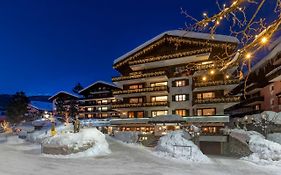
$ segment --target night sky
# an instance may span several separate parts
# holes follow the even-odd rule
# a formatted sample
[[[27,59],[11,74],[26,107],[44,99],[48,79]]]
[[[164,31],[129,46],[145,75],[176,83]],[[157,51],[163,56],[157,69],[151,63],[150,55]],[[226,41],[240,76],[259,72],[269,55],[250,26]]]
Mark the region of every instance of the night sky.
[[[100,80],[111,81],[111,77],[119,74],[112,69],[113,60],[155,36],[165,31],[176,29],[183,28],[186,21],[185,17],[180,14],[180,7],[182,7],[195,17],[201,17],[203,11],[207,11],[210,13],[218,11],[215,1],[205,0],[198,0],[194,1],[186,0],[122,0],[118,1],[114,0],[101,0],[99,1],[91,0],[14,0],[2,0],[0,6],[0,93],[14,93],[17,91],[24,91],[29,95],[46,94],[50,95],[61,90],[70,90],[76,83],[80,82],[83,86],[87,86],[95,81]]]

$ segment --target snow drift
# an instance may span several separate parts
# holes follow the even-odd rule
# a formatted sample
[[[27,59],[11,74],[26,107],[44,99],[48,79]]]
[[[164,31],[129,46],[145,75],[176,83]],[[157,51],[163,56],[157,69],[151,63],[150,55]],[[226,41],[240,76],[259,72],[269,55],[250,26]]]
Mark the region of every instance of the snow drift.
[[[281,145],[275,142],[266,139],[260,134],[254,131],[247,131],[237,129],[231,130],[231,133],[238,133],[241,135],[245,135],[241,138],[249,138],[249,140],[244,142],[248,142],[249,148],[252,152],[252,154],[246,157],[242,158],[242,159],[250,161],[257,164],[265,165],[270,164],[281,165]]]
[[[187,133],[183,131],[173,131],[175,132],[171,132],[166,135],[162,137],[161,137],[155,149],[155,154],[161,157],[167,158],[171,158],[181,160],[193,162],[210,162],[210,159],[202,153],[198,147],[191,141],[188,139],[191,139],[190,135]]]
[[[267,137],[268,140],[281,144],[281,133],[271,133],[273,134],[268,134]]]
[[[77,157],[98,156],[103,156],[108,154],[111,152],[109,148],[109,146],[105,138],[105,135],[103,134],[95,128],[90,128],[86,129],[82,129],[79,133],[69,133],[59,134],[55,136],[46,138],[42,141],[43,146],[61,147],[65,147],[73,152],[74,153],[66,156],[68,157]],[[85,148],[86,146],[86,149],[82,149]]]
[[[136,143],[138,140],[138,136],[140,132],[130,131],[124,131],[120,132],[118,131],[116,132],[115,130],[114,134],[114,138],[123,142],[130,143]]]

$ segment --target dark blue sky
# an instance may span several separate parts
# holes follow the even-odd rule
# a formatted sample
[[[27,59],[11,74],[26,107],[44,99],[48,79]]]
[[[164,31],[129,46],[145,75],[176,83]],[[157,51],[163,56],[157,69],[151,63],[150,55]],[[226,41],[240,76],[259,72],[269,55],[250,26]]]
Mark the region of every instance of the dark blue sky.
[[[0,6],[0,93],[12,93],[22,90],[30,95],[37,94],[52,94],[59,90],[70,89],[78,82],[81,82],[83,86],[87,86],[95,81],[100,80],[111,81],[111,77],[118,74],[112,68],[113,60],[142,43],[155,36],[167,30],[176,29],[184,27],[185,19],[180,13],[180,6],[189,11],[194,16],[201,16],[203,11],[213,12],[217,11],[215,1],[201,0],[192,1],[188,0],[122,0],[118,1],[114,0],[102,0],[98,1],[92,0],[11,0],[2,0]]]

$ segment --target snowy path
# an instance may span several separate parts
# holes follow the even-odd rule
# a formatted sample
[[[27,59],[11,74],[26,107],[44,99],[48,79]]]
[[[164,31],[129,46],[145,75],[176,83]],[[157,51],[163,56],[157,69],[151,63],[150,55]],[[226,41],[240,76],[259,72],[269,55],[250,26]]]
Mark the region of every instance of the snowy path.
[[[33,145],[25,143],[23,144],[6,144],[0,143],[0,175],[13,175],[17,174],[26,175],[76,175],[80,174],[87,175],[108,175],[112,174],[119,175],[165,175],[196,174],[205,175],[209,174],[224,175],[236,175],[240,174],[255,175],[275,175],[280,174],[281,168],[264,166],[257,166],[244,161],[220,157],[211,157],[214,163],[208,164],[191,164],[176,162],[159,158],[153,155],[148,151],[140,147],[134,147],[123,144],[111,139],[108,139],[112,152],[109,156],[94,158],[64,159],[49,158],[40,155],[40,146]]]

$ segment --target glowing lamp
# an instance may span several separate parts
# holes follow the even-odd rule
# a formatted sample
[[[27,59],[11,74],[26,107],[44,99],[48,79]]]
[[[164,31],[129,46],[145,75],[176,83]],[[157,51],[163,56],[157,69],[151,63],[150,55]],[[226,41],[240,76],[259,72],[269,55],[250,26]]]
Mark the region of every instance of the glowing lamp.
[[[245,59],[247,59],[251,58],[251,54],[249,53],[247,53],[245,57],[247,58]]]
[[[261,43],[264,44],[268,42],[268,38],[266,37],[262,37],[261,39]]]
[[[202,76],[202,80],[205,81],[208,79],[204,76],[203,78]]]

